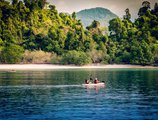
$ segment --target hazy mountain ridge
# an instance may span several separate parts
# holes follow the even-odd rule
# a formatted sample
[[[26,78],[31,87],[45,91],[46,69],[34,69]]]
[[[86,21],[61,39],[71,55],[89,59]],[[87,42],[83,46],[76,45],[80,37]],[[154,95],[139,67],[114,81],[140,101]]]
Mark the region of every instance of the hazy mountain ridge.
[[[114,18],[119,17],[117,15],[113,13],[109,10],[104,8],[99,7],[95,7],[97,8],[94,8],[82,10],[76,13],[77,17],[78,20],[79,18],[82,22],[84,26],[84,27],[88,26],[93,22],[91,21],[96,20],[100,22],[101,24],[101,26],[105,26],[106,25],[107,27],[109,20],[110,20]]]

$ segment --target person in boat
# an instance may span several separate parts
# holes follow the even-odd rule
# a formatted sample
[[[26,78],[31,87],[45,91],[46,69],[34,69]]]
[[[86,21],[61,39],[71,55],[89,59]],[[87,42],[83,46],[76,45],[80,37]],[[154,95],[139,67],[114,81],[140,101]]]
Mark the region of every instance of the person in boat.
[[[85,82],[85,84],[89,84],[90,82],[90,81],[86,79]]]
[[[95,84],[99,83],[99,81],[96,77],[94,81]]]
[[[90,83],[94,83],[93,82],[92,74],[89,79]]]
[[[92,74],[90,77],[90,81],[93,81]]]

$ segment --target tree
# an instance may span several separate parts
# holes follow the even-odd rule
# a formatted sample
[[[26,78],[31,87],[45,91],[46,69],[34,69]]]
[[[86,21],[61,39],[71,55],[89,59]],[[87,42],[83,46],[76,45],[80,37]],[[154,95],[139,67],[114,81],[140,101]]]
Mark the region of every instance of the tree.
[[[31,10],[29,11],[32,11],[38,9],[43,9],[47,3],[46,0],[24,0],[25,6]]]
[[[90,57],[93,63],[98,63],[102,62],[105,57],[106,53],[106,52],[101,50],[97,50],[93,49],[93,50],[88,52],[88,54]]]
[[[130,20],[131,19],[131,15],[128,7],[125,11],[126,15],[124,15],[124,19]]]
[[[132,64],[139,64],[143,65],[150,64],[153,62],[153,55],[151,49],[151,48],[143,39],[141,42],[134,40],[133,40],[131,44],[131,52],[130,50],[131,54],[131,56],[132,60],[131,58],[130,61]]]
[[[2,49],[4,45],[4,44],[3,40],[0,38],[0,53]]]
[[[20,0],[12,0],[12,5],[17,5],[19,1]]]
[[[3,37],[2,38],[5,44],[8,45],[14,43],[16,43],[16,40],[15,40],[13,35],[12,35],[11,31],[7,30],[3,30]]]
[[[31,10],[31,0],[24,0],[24,2],[25,6]]]
[[[158,64],[158,44],[154,44],[153,47],[153,54],[154,56],[153,55],[154,59],[154,63]]]
[[[139,17],[144,15],[146,12],[146,11],[150,9],[150,2],[146,1],[145,0],[142,4],[143,7],[139,9],[138,15]]]
[[[100,23],[101,22],[94,20],[91,25],[86,27],[89,31],[91,29],[94,28],[99,28],[100,27]]]
[[[154,7],[154,11],[153,9],[154,13],[157,13],[158,16],[158,3],[155,3]]]
[[[38,0],[38,5],[40,9],[43,9],[47,3],[47,0]]]
[[[72,64],[79,65],[83,65],[91,63],[91,59],[90,58],[86,53],[79,51],[72,50],[74,51],[69,51],[62,56],[63,57],[62,62],[64,64]]]
[[[142,4],[142,6],[147,8],[150,9],[150,2],[146,1],[145,0]]]
[[[2,49],[0,59],[1,63],[9,63],[10,64],[17,63],[21,62],[23,55],[23,53],[24,51],[22,47],[14,44],[10,44],[10,45],[5,47]]]
[[[56,6],[54,5],[49,5],[50,10],[55,10],[56,8]]]
[[[121,33],[124,31],[125,27],[122,22],[121,19],[117,18],[113,19],[109,21],[110,26],[109,24],[109,30],[111,33],[111,35],[115,35],[117,38],[118,40],[121,36]]]
[[[75,19],[76,19],[76,12],[73,12],[72,14],[72,18]]]
[[[81,44],[81,43],[82,42],[78,41],[76,34],[70,31],[67,33],[67,36],[65,42],[65,49],[68,50],[81,50],[81,46],[82,48]]]

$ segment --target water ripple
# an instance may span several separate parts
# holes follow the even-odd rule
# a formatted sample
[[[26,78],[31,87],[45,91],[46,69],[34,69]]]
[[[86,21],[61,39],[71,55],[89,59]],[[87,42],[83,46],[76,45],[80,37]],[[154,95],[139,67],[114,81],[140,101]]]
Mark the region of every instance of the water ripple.
[[[43,88],[63,88],[76,87],[82,87],[82,85],[17,85],[19,86],[15,85],[16,86],[12,85],[8,85],[10,86],[0,86],[0,90],[2,88],[23,88],[23,89],[27,88],[25,89],[29,88],[32,89],[41,88],[45,89]]]

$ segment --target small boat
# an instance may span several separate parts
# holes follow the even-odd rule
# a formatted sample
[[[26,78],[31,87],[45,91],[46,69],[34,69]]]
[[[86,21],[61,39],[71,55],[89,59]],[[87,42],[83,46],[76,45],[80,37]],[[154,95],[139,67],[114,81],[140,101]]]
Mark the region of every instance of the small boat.
[[[105,85],[105,83],[103,82],[99,82],[101,83],[98,83],[94,84],[96,83],[83,84],[82,85],[82,86],[87,87],[104,87]]]
[[[12,73],[17,71],[13,69],[11,70],[7,71]]]

